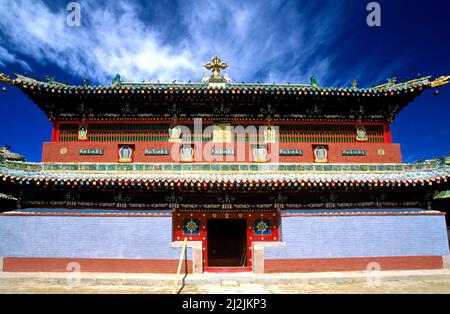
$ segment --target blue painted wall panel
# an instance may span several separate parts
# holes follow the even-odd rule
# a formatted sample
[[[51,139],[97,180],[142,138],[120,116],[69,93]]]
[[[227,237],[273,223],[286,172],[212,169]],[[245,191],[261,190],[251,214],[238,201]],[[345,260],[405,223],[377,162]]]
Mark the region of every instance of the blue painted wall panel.
[[[376,257],[387,256],[436,256],[449,254],[449,248],[444,216],[438,215],[418,215],[416,216],[290,216],[282,217],[282,241],[288,245],[282,248],[265,248],[265,259],[314,258]]]
[[[87,216],[83,217],[69,216],[0,216],[0,256],[7,257],[34,257],[85,258],[128,258],[151,259],[179,259],[180,248],[170,248],[172,229],[171,217],[97,217]],[[188,259],[192,254],[188,249]]]

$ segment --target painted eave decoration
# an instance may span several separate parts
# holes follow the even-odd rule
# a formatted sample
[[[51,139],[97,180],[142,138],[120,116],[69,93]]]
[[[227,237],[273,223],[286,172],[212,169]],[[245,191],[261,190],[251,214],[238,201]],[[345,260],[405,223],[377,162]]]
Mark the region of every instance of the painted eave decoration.
[[[285,169],[285,171],[258,170],[254,171],[215,171],[187,170],[178,170],[180,166],[195,167],[196,165],[185,165],[175,164],[171,165],[172,170],[166,170],[162,169],[150,171],[146,171],[143,165],[136,164],[116,165],[118,167],[139,167],[140,171],[134,171],[130,168],[120,168],[121,170],[97,170],[86,168],[75,170],[47,170],[51,164],[15,162],[9,162],[0,166],[0,180],[5,183],[25,185],[89,187],[94,188],[124,186],[147,188],[170,189],[182,188],[194,190],[211,189],[273,190],[281,188],[288,189],[300,189],[338,187],[355,187],[369,189],[380,187],[407,187],[436,185],[447,183],[450,177],[450,165],[436,162],[425,165],[421,163],[415,164],[391,165],[390,170],[378,171],[368,171],[368,165],[359,165],[359,170],[351,170],[327,171],[331,165],[307,165],[314,167],[312,171],[298,171]],[[384,165],[378,169],[385,169],[389,165]],[[96,166],[93,164],[77,166]],[[347,165],[338,165],[342,167]]]
[[[17,200],[18,199],[13,196],[8,194],[0,193],[0,199],[4,200],[8,200],[17,201]]]
[[[444,191],[440,191],[436,192],[435,197],[434,195],[434,199],[449,199],[450,197],[450,190],[446,190]]]

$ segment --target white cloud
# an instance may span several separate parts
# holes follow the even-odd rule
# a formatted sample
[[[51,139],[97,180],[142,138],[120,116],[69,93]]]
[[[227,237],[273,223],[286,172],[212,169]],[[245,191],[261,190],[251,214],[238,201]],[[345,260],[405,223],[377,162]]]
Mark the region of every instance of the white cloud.
[[[325,81],[330,75],[332,63],[337,54],[324,55],[323,51],[341,31],[340,6],[330,9],[331,2],[320,7],[314,3],[304,1],[302,8],[294,4],[275,1],[182,1],[178,3],[181,18],[177,21],[168,18],[167,23],[173,23],[173,28],[180,28],[181,38],[176,42],[166,36],[167,27],[141,20],[141,5],[133,2],[117,2],[104,4],[80,1],[81,9],[81,27],[70,27],[66,25],[66,7],[55,10],[41,0],[22,0],[18,1],[0,0],[0,37],[7,48],[0,47],[0,65],[18,63],[29,68],[28,64],[16,56],[23,56],[37,63],[54,65],[80,78],[87,74],[92,81],[99,83],[110,82],[115,73],[120,73],[125,80],[199,81],[205,71],[201,66],[216,53],[231,65],[227,71],[233,80],[249,82],[258,79],[268,82],[307,82],[312,74]]]
[[[0,46],[0,66],[6,66],[5,62],[6,63],[18,64],[20,65],[25,69],[29,71],[31,71],[31,68],[25,61],[18,58],[3,47]]]

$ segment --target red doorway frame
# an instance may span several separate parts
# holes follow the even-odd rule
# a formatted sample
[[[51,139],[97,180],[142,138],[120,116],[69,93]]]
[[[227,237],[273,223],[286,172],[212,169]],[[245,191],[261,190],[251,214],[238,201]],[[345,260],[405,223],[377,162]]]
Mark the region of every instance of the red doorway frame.
[[[173,241],[181,241],[186,238],[190,241],[202,241],[203,259],[203,271],[210,272],[244,272],[252,270],[252,242],[280,241],[279,229],[281,220],[279,211],[273,210],[258,210],[228,211],[224,210],[215,212],[211,211],[187,210],[182,210],[173,214]],[[246,237],[247,249],[247,262],[245,267],[208,267],[208,260],[207,224],[208,219],[247,219]],[[271,225],[271,235],[255,235],[253,226],[255,219],[270,219]],[[200,223],[199,234],[183,234],[183,227],[184,219],[198,219]]]

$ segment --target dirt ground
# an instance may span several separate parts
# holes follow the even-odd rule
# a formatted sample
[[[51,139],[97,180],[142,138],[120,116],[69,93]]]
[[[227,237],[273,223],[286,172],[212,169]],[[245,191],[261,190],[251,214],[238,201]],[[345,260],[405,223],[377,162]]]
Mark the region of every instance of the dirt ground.
[[[416,280],[403,280],[387,281],[375,285],[359,282],[335,282],[331,281],[321,282],[303,282],[284,284],[250,284],[244,283],[237,287],[221,287],[217,284],[213,285],[187,286],[181,293],[249,293],[273,293],[277,294],[281,293],[292,294],[356,294],[396,293],[405,294],[411,293],[446,294],[450,293],[450,279]]]
[[[331,293],[348,294],[396,293],[405,294],[411,293],[440,294],[450,294],[450,277],[446,276],[429,278],[425,276],[421,278],[402,278],[390,279],[382,278],[376,282],[369,282],[362,280],[295,280],[256,283],[252,282],[242,282],[234,280],[229,281],[201,282],[187,282],[180,293],[185,294],[210,294],[214,293],[233,294],[268,294],[272,293],[305,294],[327,294]],[[0,278],[0,293],[5,294],[13,293],[64,294],[162,294],[171,293],[172,281],[147,282],[138,282],[131,280],[112,281],[108,283],[100,282],[91,279],[73,283],[61,279],[11,278]]]

